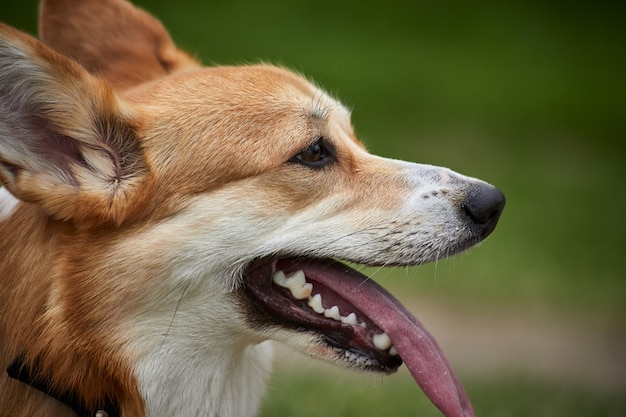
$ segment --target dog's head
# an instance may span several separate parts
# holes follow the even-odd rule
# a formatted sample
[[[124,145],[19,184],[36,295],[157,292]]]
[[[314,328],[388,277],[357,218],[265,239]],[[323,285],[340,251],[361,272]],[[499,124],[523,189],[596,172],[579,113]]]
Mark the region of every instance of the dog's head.
[[[50,2],[42,7],[42,39],[48,46],[5,26],[0,28],[0,180],[16,198],[32,204],[70,235],[63,261],[73,265],[61,286],[73,294],[71,307],[59,297],[57,306],[80,323],[121,328],[135,356],[161,345],[164,337],[186,337],[175,330],[179,319],[200,340],[226,333],[233,344],[275,338],[309,354],[346,366],[391,373],[404,361],[421,387],[447,416],[471,415],[471,406],[439,347],[421,324],[384,289],[338,260],[376,266],[415,265],[453,255],[483,240],[493,231],[505,203],[502,194],[490,185],[443,168],[385,159],[369,154],[354,133],[347,108],[303,78],[287,70],[267,65],[204,68],[176,48],[158,22],[123,1]],[[124,301],[125,307],[106,317],[87,310],[97,291],[100,309]],[[160,328],[154,338],[146,329]],[[217,303],[221,311],[205,307]]]

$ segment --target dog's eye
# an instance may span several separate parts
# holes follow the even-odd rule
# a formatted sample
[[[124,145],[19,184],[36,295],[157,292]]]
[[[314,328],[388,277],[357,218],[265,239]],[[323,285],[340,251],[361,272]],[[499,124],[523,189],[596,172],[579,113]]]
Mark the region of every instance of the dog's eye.
[[[305,148],[292,158],[291,157],[290,162],[297,163],[313,168],[321,168],[327,165],[333,161],[333,156],[327,145],[325,140],[322,138]]]

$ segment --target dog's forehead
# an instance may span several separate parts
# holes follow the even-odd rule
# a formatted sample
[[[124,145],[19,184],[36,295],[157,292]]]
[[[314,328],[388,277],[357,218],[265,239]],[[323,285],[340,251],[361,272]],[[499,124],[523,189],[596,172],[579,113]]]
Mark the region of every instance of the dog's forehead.
[[[329,133],[334,136],[333,131],[339,131],[346,134],[356,141],[351,124],[351,111],[340,102],[325,91],[301,75],[282,68],[270,66],[262,70],[268,70],[273,82],[268,84],[274,89],[266,91],[267,95],[275,100],[278,106],[283,105],[291,106],[291,110],[306,117],[306,122],[314,125],[320,136]]]
[[[228,87],[221,84],[231,92],[237,92],[233,96],[241,100],[243,106],[248,106],[256,112],[275,112],[280,109],[302,114],[317,122],[337,122],[346,127],[350,125],[350,111],[342,104],[322,89],[301,75],[283,68],[269,65],[259,65],[244,67],[225,67],[213,69],[211,76],[217,75],[221,80],[227,80]],[[255,101],[260,101],[259,105],[255,107]]]
[[[238,67],[211,67],[167,77],[154,83],[149,83],[125,94],[125,98],[139,105],[147,126],[177,126],[178,133],[188,132],[187,137],[197,136],[201,132],[207,132],[207,137],[227,136],[239,138],[233,143],[244,143],[248,149],[260,140],[272,138],[295,147],[301,146],[330,131],[339,131],[353,137],[349,110],[338,101],[300,75],[282,68],[268,65]]]
[[[212,111],[217,107],[221,112],[234,111],[241,116],[259,115],[264,113],[271,114],[277,118],[288,113],[296,113],[321,121],[333,120],[345,125],[350,125],[350,111],[337,100],[305,78],[296,73],[283,68],[270,65],[254,65],[237,67],[209,67],[194,71],[180,73],[138,87],[124,94],[127,99],[146,105],[152,109],[156,106],[168,112],[171,105],[176,112],[189,106],[201,113],[203,109]]]

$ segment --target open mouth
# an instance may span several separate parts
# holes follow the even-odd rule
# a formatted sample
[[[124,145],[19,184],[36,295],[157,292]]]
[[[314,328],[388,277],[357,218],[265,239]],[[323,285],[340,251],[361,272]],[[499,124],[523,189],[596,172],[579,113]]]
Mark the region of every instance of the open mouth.
[[[323,342],[347,365],[366,370],[388,373],[394,372],[404,362],[417,383],[436,406],[448,417],[465,417],[474,416],[471,405],[463,388],[436,341],[418,320],[402,304],[383,288],[368,277],[337,261],[330,259],[300,258],[264,258],[251,264],[247,271],[246,291],[261,313],[276,323],[296,330],[318,334]]]

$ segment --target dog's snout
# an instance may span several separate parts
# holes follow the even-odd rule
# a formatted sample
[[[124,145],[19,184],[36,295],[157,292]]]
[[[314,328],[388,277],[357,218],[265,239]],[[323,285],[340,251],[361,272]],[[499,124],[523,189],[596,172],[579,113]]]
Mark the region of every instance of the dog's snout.
[[[505,198],[503,193],[498,189],[488,184],[482,184],[472,188],[463,206],[464,212],[471,220],[479,232],[482,238],[486,238],[494,229],[503,210],[505,203]]]

